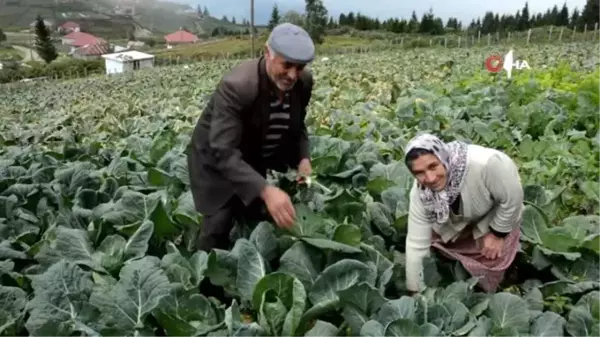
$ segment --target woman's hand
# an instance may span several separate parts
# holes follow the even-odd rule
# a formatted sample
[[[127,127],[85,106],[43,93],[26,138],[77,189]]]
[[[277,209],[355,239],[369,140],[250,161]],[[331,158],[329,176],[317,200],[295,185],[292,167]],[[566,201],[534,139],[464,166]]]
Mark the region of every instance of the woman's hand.
[[[483,245],[481,253],[487,258],[492,260],[497,258],[502,257],[502,253],[504,242],[504,238],[500,238],[490,232],[485,235],[482,240]]]

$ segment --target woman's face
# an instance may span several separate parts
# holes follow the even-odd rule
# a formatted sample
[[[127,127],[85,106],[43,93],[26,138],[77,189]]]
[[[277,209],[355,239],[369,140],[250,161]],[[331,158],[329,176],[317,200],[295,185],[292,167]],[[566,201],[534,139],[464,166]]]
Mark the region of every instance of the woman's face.
[[[428,188],[434,191],[441,191],[446,185],[447,178],[446,169],[440,160],[434,154],[423,154],[411,162],[411,170],[418,182]]]

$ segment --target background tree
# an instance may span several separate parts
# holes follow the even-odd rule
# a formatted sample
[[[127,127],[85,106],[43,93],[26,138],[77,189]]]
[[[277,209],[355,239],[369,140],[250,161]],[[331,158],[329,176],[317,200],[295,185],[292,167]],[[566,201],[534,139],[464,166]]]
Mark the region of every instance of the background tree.
[[[306,0],[306,5],[305,9],[306,15],[306,19],[305,28],[312,38],[315,44],[320,44],[324,42],[324,36],[328,18],[328,14],[327,10],[323,4],[322,0]]]
[[[569,11],[567,5],[566,7],[566,2],[565,2],[558,16],[558,18],[556,24],[558,26],[567,26],[569,23]]]
[[[411,18],[408,24],[408,32],[410,33],[414,33],[418,32],[419,26],[419,21],[418,19],[415,11],[413,11],[411,17]]]
[[[52,44],[50,30],[46,25],[43,18],[39,14],[36,19],[36,23],[35,28],[36,39],[35,44],[36,50],[40,57],[48,64],[54,60],[58,57],[55,46]]]
[[[600,21],[600,0],[588,0],[587,1],[581,13],[581,21],[583,25],[587,25],[588,31],[594,29],[594,25]]]
[[[6,41],[7,38],[5,34],[4,33],[0,27],[0,42]]]
[[[442,20],[440,18],[436,18],[433,13],[433,9],[430,9],[428,13],[423,14],[421,22],[418,29],[418,32],[423,34],[440,35],[444,33],[444,29]]]
[[[530,23],[528,3],[526,2],[520,14],[520,16],[518,22],[518,30],[522,30],[520,31],[526,30],[530,28]]]
[[[280,14],[276,3],[273,7],[270,20],[268,24],[268,29],[271,31],[276,26],[280,23]]]
[[[581,18],[579,10],[576,8],[575,8],[572,13],[570,23],[572,28],[574,28],[578,27],[581,20]]]
[[[286,22],[294,24],[300,26],[304,26],[305,18],[303,15],[296,11],[290,10],[285,13],[281,18],[280,22]]]

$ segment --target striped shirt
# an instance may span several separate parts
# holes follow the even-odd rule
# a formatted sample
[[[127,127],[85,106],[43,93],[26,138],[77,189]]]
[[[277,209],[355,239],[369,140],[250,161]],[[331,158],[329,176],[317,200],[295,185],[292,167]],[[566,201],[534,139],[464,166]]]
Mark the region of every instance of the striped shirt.
[[[274,155],[284,134],[289,128],[290,112],[289,95],[286,91],[282,101],[276,94],[272,94],[270,104],[270,112],[269,125],[265,140],[264,141],[262,151],[263,158],[269,158]]]

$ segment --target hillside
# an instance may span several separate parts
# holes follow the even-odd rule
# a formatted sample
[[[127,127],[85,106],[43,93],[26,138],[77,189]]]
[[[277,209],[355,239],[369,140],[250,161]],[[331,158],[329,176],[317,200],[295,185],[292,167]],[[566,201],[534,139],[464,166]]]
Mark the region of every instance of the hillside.
[[[123,12],[123,7],[119,7],[121,0],[0,0],[0,27],[7,30],[17,30],[28,29],[38,14],[55,25],[68,21],[74,21],[80,24],[83,30],[107,37],[125,37],[128,31],[141,28],[146,29],[157,35],[166,34],[183,27],[198,34],[210,35],[214,28],[220,27],[230,30],[241,30],[247,28],[240,25],[236,25],[211,17],[199,17],[190,6],[168,2],[149,0],[134,0],[130,2],[137,2],[133,12]]]

